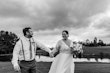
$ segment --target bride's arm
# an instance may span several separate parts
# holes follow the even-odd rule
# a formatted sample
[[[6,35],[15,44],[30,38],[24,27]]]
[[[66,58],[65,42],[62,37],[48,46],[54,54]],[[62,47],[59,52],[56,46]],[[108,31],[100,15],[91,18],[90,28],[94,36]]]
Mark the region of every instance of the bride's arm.
[[[56,45],[56,47],[52,50],[52,54],[55,55],[55,53],[59,51],[60,47],[60,43],[59,41]]]

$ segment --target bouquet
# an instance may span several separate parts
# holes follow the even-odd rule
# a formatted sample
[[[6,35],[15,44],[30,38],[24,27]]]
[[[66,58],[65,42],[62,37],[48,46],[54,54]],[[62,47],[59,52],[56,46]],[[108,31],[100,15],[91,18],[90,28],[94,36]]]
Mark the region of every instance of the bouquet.
[[[82,50],[82,45],[78,43],[76,43],[72,45],[74,46],[72,47],[71,48],[71,53],[73,54],[77,54],[81,52]]]

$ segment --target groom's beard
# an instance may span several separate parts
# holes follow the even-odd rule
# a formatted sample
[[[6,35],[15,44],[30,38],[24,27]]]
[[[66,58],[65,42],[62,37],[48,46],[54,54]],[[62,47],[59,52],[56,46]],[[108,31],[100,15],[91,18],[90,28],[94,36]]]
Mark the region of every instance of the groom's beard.
[[[28,38],[32,38],[34,36],[30,35],[29,34]]]

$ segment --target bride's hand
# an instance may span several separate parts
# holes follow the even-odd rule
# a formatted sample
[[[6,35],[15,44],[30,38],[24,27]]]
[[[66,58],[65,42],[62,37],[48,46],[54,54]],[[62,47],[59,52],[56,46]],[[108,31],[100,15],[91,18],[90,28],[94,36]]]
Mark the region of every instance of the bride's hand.
[[[72,45],[74,46],[70,47],[71,49],[71,53],[74,54],[78,52],[77,46],[76,45]]]
[[[71,54],[74,54],[75,50],[74,51],[74,47],[70,47],[71,49]]]

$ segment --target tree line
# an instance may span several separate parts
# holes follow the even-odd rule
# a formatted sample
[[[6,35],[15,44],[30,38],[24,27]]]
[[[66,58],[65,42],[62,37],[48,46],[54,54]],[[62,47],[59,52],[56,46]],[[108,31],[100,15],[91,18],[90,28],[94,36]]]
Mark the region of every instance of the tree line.
[[[110,46],[110,43],[105,43],[103,40],[99,39],[99,41],[97,37],[94,37],[93,41],[91,41],[88,39],[87,38],[85,42],[82,42],[83,46],[93,47],[104,46]]]

